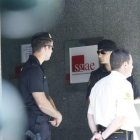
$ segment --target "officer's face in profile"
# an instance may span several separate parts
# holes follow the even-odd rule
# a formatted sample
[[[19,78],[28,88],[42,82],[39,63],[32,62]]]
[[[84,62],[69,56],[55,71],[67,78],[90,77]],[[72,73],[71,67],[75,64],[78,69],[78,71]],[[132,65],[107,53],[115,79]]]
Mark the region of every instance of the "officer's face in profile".
[[[46,60],[45,58],[46,61],[50,60],[51,55],[53,51],[53,42],[50,42],[46,47],[47,51],[46,49]]]
[[[99,49],[98,52],[98,56],[101,64],[109,64],[110,62],[110,56],[112,52],[113,51],[104,51],[103,49]]]
[[[128,63],[126,64],[128,64],[127,67],[127,76],[130,77],[132,73],[133,67],[133,63],[132,56],[130,54],[130,59]]]

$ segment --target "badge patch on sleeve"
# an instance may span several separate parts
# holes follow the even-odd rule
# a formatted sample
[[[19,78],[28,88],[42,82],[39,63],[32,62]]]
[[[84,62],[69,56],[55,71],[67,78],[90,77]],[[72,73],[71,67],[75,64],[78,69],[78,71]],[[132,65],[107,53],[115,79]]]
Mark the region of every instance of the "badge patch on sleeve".
[[[132,100],[130,93],[126,93],[125,96],[125,98],[123,99]]]

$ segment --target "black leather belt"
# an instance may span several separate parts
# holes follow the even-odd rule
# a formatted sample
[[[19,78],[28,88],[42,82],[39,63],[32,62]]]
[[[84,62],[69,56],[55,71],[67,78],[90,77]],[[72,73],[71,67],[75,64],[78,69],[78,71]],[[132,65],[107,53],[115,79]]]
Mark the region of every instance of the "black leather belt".
[[[102,132],[106,130],[106,127],[102,126],[103,125],[98,125],[98,131],[101,131]]]
[[[102,126],[103,125],[98,125],[98,131],[100,132],[101,131],[102,132],[106,130],[106,127]],[[120,130],[118,130],[113,133],[126,133],[126,130],[118,129]],[[127,132],[128,132],[128,131],[127,130]],[[130,131],[129,130],[129,132],[130,132]]]

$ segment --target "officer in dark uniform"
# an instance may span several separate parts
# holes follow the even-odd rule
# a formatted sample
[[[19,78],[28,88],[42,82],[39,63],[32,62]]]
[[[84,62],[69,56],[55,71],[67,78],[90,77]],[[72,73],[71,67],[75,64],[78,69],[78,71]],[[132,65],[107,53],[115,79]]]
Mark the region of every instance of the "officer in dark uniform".
[[[111,73],[110,62],[110,55],[116,48],[117,50],[117,47],[115,43],[113,41],[109,40],[103,40],[98,43],[98,51],[97,51],[99,58],[101,65],[102,63],[101,67],[100,67],[96,70],[91,72],[90,78],[88,83],[87,92],[86,99],[87,97],[88,103],[88,105],[90,101],[89,100],[90,93],[92,88],[95,84],[97,82],[104,77],[110,74]],[[137,84],[134,79],[133,76],[130,77],[126,79],[132,84],[132,86],[134,94],[134,99],[136,99],[140,97],[140,94],[138,89]]]
[[[28,126],[27,130],[30,130],[33,134],[39,133],[41,138],[41,140],[51,140],[51,135],[50,124],[56,127],[58,127],[62,120],[62,116],[60,112],[57,110],[53,101],[49,94],[49,91],[46,77],[44,73],[44,70],[42,66],[42,63],[49,60],[53,51],[53,40],[50,34],[45,32],[41,32],[41,33],[36,34],[32,37],[31,42],[33,54],[34,55],[30,55],[28,61],[26,62],[21,70],[19,80],[19,88],[24,101],[26,110],[27,110],[28,120]],[[50,119],[53,118],[53,120]]]
[[[98,51],[97,51],[99,58],[101,65],[102,63],[101,67],[100,67],[96,70],[91,72],[90,78],[88,83],[86,99],[87,99],[89,105],[90,101],[89,99],[90,93],[92,88],[95,84],[97,82],[104,77],[109,75],[111,73],[110,60],[110,56],[112,52],[113,51],[117,49],[117,47],[116,43],[110,40],[105,40],[107,39],[100,41],[98,44]],[[140,94],[138,89],[137,84],[134,79],[133,76],[130,76],[130,77],[126,79],[131,83],[133,89],[134,95],[134,99],[138,99],[140,98]],[[131,136],[132,137],[132,133],[129,133],[130,136],[129,137]],[[134,138],[130,138],[132,139]]]

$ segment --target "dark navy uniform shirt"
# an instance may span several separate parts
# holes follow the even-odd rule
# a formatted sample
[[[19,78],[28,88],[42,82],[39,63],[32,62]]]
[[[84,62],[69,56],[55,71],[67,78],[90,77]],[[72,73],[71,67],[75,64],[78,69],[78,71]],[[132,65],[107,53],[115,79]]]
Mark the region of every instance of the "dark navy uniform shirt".
[[[91,95],[90,94],[92,88],[95,84],[97,82],[104,77],[110,74],[111,72],[106,69],[105,65],[103,65],[96,70],[91,72],[91,73],[88,85],[86,98],[87,98]],[[130,77],[126,79],[131,83],[133,89],[134,95],[134,99],[138,98],[139,96],[140,98],[140,94],[136,83],[133,77],[134,76],[130,76]]]
[[[49,100],[49,91],[47,82],[46,77],[44,74],[44,71],[38,60],[35,56],[31,55],[30,56],[27,62],[26,62],[21,70],[19,78],[19,88],[24,101],[27,112],[29,116],[36,118],[38,114],[39,115],[45,115],[39,108],[36,103],[32,95],[33,92],[44,92],[48,100]]]

